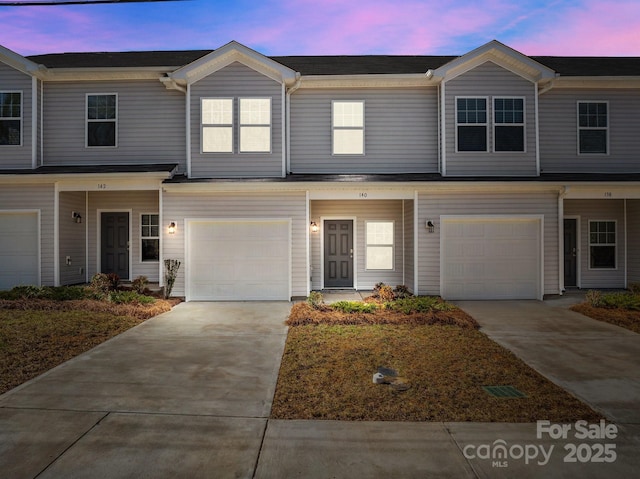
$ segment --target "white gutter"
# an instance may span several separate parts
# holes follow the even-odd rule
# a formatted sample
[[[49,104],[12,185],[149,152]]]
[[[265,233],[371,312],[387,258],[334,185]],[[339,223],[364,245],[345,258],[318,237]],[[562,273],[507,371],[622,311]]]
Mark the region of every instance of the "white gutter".
[[[38,80],[34,75],[32,78],[32,84],[31,113],[32,119],[31,124],[32,132],[31,130],[32,156],[32,169],[37,168],[38,137],[38,121],[39,117],[38,112]]]

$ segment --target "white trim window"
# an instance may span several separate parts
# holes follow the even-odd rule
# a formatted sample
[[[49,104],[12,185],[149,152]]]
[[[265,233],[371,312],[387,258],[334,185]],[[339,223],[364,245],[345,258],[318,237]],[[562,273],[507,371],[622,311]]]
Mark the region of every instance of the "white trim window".
[[[578,127],[578,150],[579,154],[608,154],[608,102],[604,101],[578,101],[577,105]]]
[[[233,98],[201,98],[201,133],[202,143],[201,148],[203,153],[233,153]]]
[[[0,91],[0,146],[22,146],[22,92],[14,91]]]
[[[394,270],[394,221],[365,221],[366,243],[366,270]]]
[[[525,125],[524,98],[520,97],[493,97],[494,144],[494,152],[525,152]]]
[[[488,152],[488,101],[486,97],[461,97],[456,99],[456,152]]]
[[[117,94],[110,93],[108,94],[86,94],[86,147],[117,147]]]
[[[365,151],[364,144],[364,114],[365,108],[364,101],[342,101],[334,100],[332,104],[332,151],[334,155],[364,155]]]
[[[140,224],[141,228],[140,236],[141,242],[141,262],[159,262],[159,235],[160,231],[159,218],[159,213],[143,213],[141,216],[141,220]]]
[[[240,153],[267,153],[271,152],[271,98],[239,98],[239,107]]]
[[[589,220],[589,269],[616,269],[616,220]]]

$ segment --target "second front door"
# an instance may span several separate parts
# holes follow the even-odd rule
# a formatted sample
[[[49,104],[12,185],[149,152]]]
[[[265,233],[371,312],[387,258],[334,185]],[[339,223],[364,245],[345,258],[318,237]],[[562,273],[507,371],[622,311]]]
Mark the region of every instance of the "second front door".
[[[353,220],[326,220],[324,223],[324,287],[329,288],[352,288],[354,284],[353,255]]]

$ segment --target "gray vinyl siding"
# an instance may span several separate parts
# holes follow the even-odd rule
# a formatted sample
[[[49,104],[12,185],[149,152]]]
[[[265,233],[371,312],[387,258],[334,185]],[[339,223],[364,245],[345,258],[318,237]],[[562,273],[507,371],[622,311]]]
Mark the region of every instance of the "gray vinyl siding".
[[[579,251],[580,255],[580,287],[585,289],[592,288],[625,288],[624,280],[625,274],[625,243],[624,200],[564,200],[564,216],[578,216],[580,227]],[[616,268],[611,270],[605,269],[590,269],[589,226],[589,220],[616,220]]]
[[[0,186],[0,210],[40,210],[40,246],[41,280],[43,286],[54,286],[54,188],[53,184],[46,185],[12,184],[13,185],[4,184]]]
[[[137,81],[65,82],[47,82],[44,86],[44,165],[136,164],[177,163],[184,172],[186,161],[185,128],[185,97],[183,93],[167,89],[158,81]],[[117,147],[86,147],[86,94],[117,94]]]
[[[362,290],[370,290],[379,282],[383,282],[392,286],[403,284],[403,225],[402,200],[331,201],[327,200],[313,200],[311,204],[311,221],[315,221],[321,227],[319,232],[310,234],[311,241],[312,277],[312,289],[316,290],[322,287],[321,242],[324,226],[321,222],[321,217],[327,217],[333,219],[348,219],[355,218],[354,230],[355,234],[354,248],[356,279],[355,289]],[[394,271],[366,270],[366,244],[365,223],[372,220],[394,221]]]
[[[500,176],[515,175],[530,176],[537,175],[535,104],[535,86],[527,80],[491,62],[487,62],[463,74],[444,84],[445,98],[445,146],[446,176],[470,176],[483,175]],[[525,152],[494,152],[493,141],[493,97],[525,97]],[[487,152],[456,152],[456,97],[487,97],[488,128]]]
[[[640,200],[627,200],[627,227],[628,249],[627,253],[628,269],[628,283],[640,283]]]
[[[440,194],[436,193],[420,192],[418,203],[418,225],[424,225],[428,219],[435,220],[435,233],[429,233],[426,228],[418,227],[419,287],[419,294],[440,295],[440,253],[441,215],[514,215],[544,215],[544,294],[559,294],[558,219],[557,193],[529,193],[525,192],[517,194],[473,193]]]
[[[203,218],[210,219],[218,219],[222,218],[237,219],[245,218],[250,219],[279,219],[290,218],[292,230],[291,259],[291,275],[292,296],[306,296],[308,287],[306,249],[306,237],[309,226],[306,217],[306,196],[305,192],[263,194],[241,193],[194,193],[164,192],[163,197],[164,220],[176,221],[178,227],[174,235],[164,235],[163,254],[164,259],[176,259],[182,262],[172,294],[179,296],[185,295],[185,270],[187,266],[185,260],[185,219]]]
[[[118,192],[89,192],[88,215],[87,219],[89,252],[88,259],[89,278],[98,272],[98,267],[100,263],[99,252],[99,244],[100,239],[98,234],[100,218],[99,210],[129,212],[131,228],[130,245],[131,251],[130,278],[120,278],[124,280],[132,280],[141,275],[147,276],[148,280],[152,282],[159,282],[160,262],[141,262],[141,238],[140,215],[144,213],[159,213],[159,191],[120,191]]]
[[[22,105],[21,146],[0,146],[0,169],[32,169],[32,81],[31,77],[0,62],[0,91],[18,91],[22,93]]]
[[[59,245],[60,285],[68,285],[86,282],[86,216],[86,192],[61,192],[59,196]],[[74,211],[82,216],[82,223],[76,223],[71,216]],[[71,264],[67,266],[66,261],[67,255],[71,260]]]
[[[255,177],[281,177],[283,172],[282,129],[282,85],[242,64],[235,62],[190,86],[191,131],[191,176],[198,178]],[[234,153],[201,153],[201,98],[234,98]],[[253,98],[271,98],[271,153],[239,153],[239,98]]]
[[[638,126],[640,122],[640,90],[600,89],[596,90],[584,89],[553,89],[539,97],[540,129],[540,145],[541,167],[544,173],[563,172],[577,173],[582,172],[640,172],[640,166],[640,138]],[[609,117],[609,154],[578,154],[577,101],[607,101]]]
[[[436,88],[412,88],[408,89],[324,89],[320,90],[302,89],[295,92],[291,97],[290,127],[291,131],[291,173],[310,173],[366,174],[375,173],[422,173],[438,171],[438,109]],[[363,100],[365,104],[365,155],[332,155],[332,100]]]
[[[411,292],[414,292],[414,284],[415,260],[414,255],[415,249],[414,226],[414,201],[404,200],[404,254],[404,285],[408,287]]]

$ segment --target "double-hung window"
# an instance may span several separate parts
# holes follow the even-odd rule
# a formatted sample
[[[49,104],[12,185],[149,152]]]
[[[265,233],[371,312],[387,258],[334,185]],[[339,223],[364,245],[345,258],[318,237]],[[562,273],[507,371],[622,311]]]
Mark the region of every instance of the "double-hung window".
[[[332,133],[333,155],[364,155],[364,101],[333,101],[332,106]]]
[[[468,151],[487,152],[488,121],[487,102],[487,98],[456,98],[456,121],[457,151],[464,152]]]
[[[141,214],[141,259],[143,262],[159,260],[159,233],[160,229],[159,222],[159,214]]]
[[[494,138],[494,151],[499,152],[524,152],[525,148],[524,133],[525,129],[524,122],[524,98],[493,98]]]
[[[366,270],[394,270],[394,221],[366,221]]]
[[[589,221],[589,243],[590,269],[616,269],[616,221],[609,220],[605,221],[598,220],[596,221]]]
[[[271,98],[240,98],[239,103],[240,117],[239,121],[240,125],[240,153],[271,152]]]
[[[202,151],[206,153],[233,153],[233,98],[201,98],[202,145]]]
[[[604,101],[591,102],[579,101],[577,106],[578,110],[578,150],[580,154],[608,154],[608,103]]]
[[[86,143],[87,147],[115,147],[117,144],[117,94],[88,94],[86,100],[87,107],[86,112],[87,125],[86,128]]]
[[[22,143],[22,92],[0,92],[0,146],[20,146]]]

